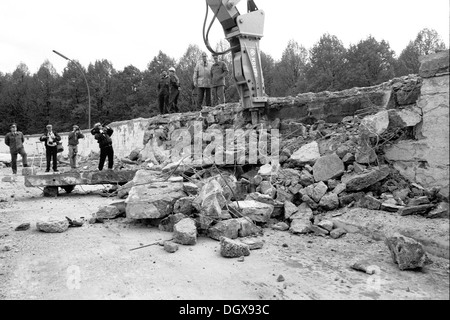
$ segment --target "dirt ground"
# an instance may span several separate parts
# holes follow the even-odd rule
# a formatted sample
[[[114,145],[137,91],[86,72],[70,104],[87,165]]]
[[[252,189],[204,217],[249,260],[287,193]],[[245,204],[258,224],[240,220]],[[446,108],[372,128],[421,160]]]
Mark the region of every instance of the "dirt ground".
[[[129,249],[165,239],[171,239],[172,234],[134,220],[120,218],[100,224],[85,224],[79,228],[72,228],[61,234],[47,234],[36,230],[35,221],[44,216],[65,216],[76,219],[90,217],[100,206],[108,204],[118,199],[99,196],[105,186],[76,186],[72,193],[66,194],[63,190],[58,198],[43,198],[40,188],[25,188],[23,177],[18,175],[15,182],[0,182],[0,199],[7,200],[0,203],[0,248],[5,245],[11,246],[11,250],[0,252],[0,299],[92,299],[235,300],[323,300],[362,299],[378,300],[391,299],[449,299],[449,263],[447,259],[431,256],[434,263],[419,271],[400,271],[393,262],[385,244],[360,233],[351,233],[337,240],[314,236],[296,236],[286,232],[264,229],[265,246],[261,249],[255,250],[242,262],[221,257],[219,251],[219,242],[201,236],[195,246],[181,246],[176,253],[167,253],[159,244],[134,251]],[[350,264],[354,261],[365,259],[378,267],[376,274],[371,275],[351,269]],[[22,222],[32,223],[28,231],[13,231]],[[0,179],[11,174],[11,168],[2,168],[0,172]],[[409,218],[404,216],[406,224]]]

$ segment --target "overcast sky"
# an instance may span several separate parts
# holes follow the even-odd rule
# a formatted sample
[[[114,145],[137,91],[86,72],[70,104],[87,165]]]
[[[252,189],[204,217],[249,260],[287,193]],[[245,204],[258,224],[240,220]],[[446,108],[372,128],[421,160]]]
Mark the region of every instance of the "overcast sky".
[[[7,73],[13,72],[21,61],[27,65],[31,73],[35,73],[47,58],[60,74],[68,62],[51,52],[55,49],[70,58],[79,61],[85,67],[97,60],[108,59],[118,71],[131,64],[143,71],[159,50],[176,59],[180,59],[190,44],[196,44],[204,50],[202,30],[206,6],[205,0],[79,0],[75,1],[59,0],[0,0],[0,72]],[[372,35],[377,41],[386,40],[398,55],[422,28],[436,29],[448,48],[449,44],[449,0],[443,0],[339,0],[277,0],[255,0],[256,5],[265,12],[264,36],[260,42],[260,49],[278,61],[291,38],[309,50],[325,32],[338,37],[346,47]],[[220,24],[216,21],[210,36],[210,42],[213,47],[224,37]],[[242,0],[238,7],[241,14],[246,13],[246,1]]]

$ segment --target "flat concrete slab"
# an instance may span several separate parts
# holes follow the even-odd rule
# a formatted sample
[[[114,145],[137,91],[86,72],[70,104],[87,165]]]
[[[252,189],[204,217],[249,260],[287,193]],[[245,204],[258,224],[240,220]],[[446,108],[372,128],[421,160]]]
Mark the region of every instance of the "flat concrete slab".
[[[113,184],[122,183],[127,183],[133,179],[137,170],[105,170],[101,171],[95,170],[97,171],[75,171],[60,173],[56,173],[33,175],[28,175],[24,176],[24,183],[26,187],[44,187],[51,186],[58,187],[62,186],[79,185]]]

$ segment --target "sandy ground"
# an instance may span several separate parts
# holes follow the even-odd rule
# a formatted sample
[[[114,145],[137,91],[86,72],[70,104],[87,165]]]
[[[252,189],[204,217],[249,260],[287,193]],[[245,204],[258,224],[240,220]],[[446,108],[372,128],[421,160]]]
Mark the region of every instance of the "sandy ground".
[[[161,246],[156,245],[133,251],[129,249],[169,238],[173,235],[137,221],[121,218],[94,225],[86,223],[81,228],[71,228],[62,234],[47,234],[36,230],[35,222],[42,216],[56,216],[73,218],[90,217],[99,207],[117,200],[100,196],[100,192],[107,186],[77,186],[70,195],[62,191],[58,198],[44,198],[39,188],[25,188],[22,176],[18,175],[15,182],[0,182],[0,197],[7,201],[0,202],[0,248],[6,244],[12,250],[0,252],[0,299],[140,299],[229,300],[233,299],[268,300],[412,299],[449,299],[449,260],[432,256],[433,264],[419,271],[401,271],[393,263],[386,245],[359,233],[353,233],[336,240],[314,236],[296,236],[286,232],[264,229],[265,246],[261,249],[255,250],[242,262],[221,257],[219,253],[219,242],[202,236],[195,246],[181,246],[176,253],[167,253]],[[368,260],[379,268],[377,274],[369,275],[349,268],[351,262],[362,259]],[[31,222],[31,228],[26,231],[13,231],[22,222]],[[2,168],[0,172],[0,179],[11,174],[11,168]]]

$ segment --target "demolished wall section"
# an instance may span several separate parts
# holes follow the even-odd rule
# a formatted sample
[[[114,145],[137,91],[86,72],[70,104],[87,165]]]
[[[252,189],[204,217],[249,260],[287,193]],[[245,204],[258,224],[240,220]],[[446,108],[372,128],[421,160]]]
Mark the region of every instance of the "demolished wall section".
[[[415,128],[415,139],[400,141],[386,148],[385,153],[386,159],[392,162],[395,168],[405,177],[426,187],[436,186],[441,188],[441,194],[448,198],[449,194],[449,81],[449,51],[447,50],[435,54],[422,57],[421,62],[420,75],[423,79],[420,96],[417,102],[417,106],[422,114],[422,120]]]

